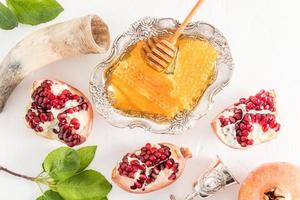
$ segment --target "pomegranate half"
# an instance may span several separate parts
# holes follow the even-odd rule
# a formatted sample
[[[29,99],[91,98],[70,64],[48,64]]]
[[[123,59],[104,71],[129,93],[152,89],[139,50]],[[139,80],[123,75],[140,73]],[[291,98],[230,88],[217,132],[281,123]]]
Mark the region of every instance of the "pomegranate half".
[[[132,153],[127,153],[113,170],[112,175],[112,180],[120,187],[126,191],[133,193],[147,193],[161,189],[169,185],[177,180],[181,175],[183,171],[185,166],[186,160],[192,157],[191,152],[186,148],[180,148],[174,145],[168,143],[152,144],[148,143],[138,150]]]
[[[255,95],[248,98],[242,98],[236,103],[234,105],[230,106],[223,111],[213,120],[211,125],[213,130],[220,140],[225,144],[233,148],[243,149],[259,144],[269,141],[277,137],[280,127],[277,111],[276,104],[276,96],[273,90],[268,91],[262,90]]]
[[[72,147],[83,143],[89,135],[91,130],[93,118],[93,112],[92,107],[89,101],[80,91],[66,83],[56,80],[41,80],[33,82],[31,100],[26,110],[25,120],[27,126],[35,131],[39,135],[49,139],[56,139]]]
[[[300,200],[300,167],[288,163],[278,162],[276,163],[271,163],[265,164],[257,168],[248,175],[244,182],[241,186],[238,199],[241,200]]]

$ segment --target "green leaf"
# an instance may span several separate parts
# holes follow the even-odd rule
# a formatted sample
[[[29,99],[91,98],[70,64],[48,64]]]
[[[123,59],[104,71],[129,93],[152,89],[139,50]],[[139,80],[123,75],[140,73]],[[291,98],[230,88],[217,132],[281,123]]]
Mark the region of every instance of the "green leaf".
[[[50,21],[55,18],[64,10],[62,6],[55,0],[6,0],[8,6],[17,17],[19,22],[25,24],[35,25],[43,23]]]
[[[0,2],[0,27],[1,29],[10,30],[18,26],[18,22],[16,16],[4,5]]]
[[[103,199],[100,200],[108,200],[108,198],[106,197],[103,198]]]
[[[36,199],[37,200],[64,200],[58,193],[51,190],[46,191],[42,196],[41,196]]]
[[[79,172],[80,172],[87,168],[94,158],[97,148],[97,146],[86,146],[88,147],[84,147],[77,150],[77,152],[80,158],[80,167],[78,171]]]
[[[57,186],[57,190],[60,195],[66,200],[105,200],[105,198],[112,188],[112,186],[102,174],[96,171],[92,170],[86,170],[66,180],[58,182],[56,186]]]
[[[68,147],[61,147],[49,153],[45,159],[43,163],[43,167],[46,172],[55,180],[64,180],[74,175],[78,170],[80,166],[80,160],[79,156],[76,151]]]

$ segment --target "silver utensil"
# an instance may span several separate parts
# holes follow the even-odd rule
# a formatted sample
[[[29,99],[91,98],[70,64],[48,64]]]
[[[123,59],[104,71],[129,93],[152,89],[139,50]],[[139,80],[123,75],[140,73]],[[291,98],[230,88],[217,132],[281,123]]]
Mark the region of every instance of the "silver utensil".
[[[228,186],[235,184],[239,184],[239,183],[233,176],[228,169],[224,164],[221,159],[217,156],[217,159],[215,160],[204,174],[198,178],[196,182],[194,183],[193,188],[194,192],[193,192],[187,196],[184,200],[193,200],[195,197],[206,198],[214,194],[218,191]],[[170,200],[176,200],[175,196],[174,195],[170,195]]]

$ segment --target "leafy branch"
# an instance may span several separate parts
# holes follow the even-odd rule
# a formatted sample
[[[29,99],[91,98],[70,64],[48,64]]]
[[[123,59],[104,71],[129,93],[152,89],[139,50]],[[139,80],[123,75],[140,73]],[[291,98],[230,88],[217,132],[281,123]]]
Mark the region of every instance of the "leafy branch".
[[[17,173],[10,170],[1,166],[0,167],[0,171],[3,171],[11,175],[18,177],[23,178],[29,181],[35,181],[35,177],[31,177]]]
[[[50,21],[57,17],[64,9],[56,0],[6,0],[7,6],[6,6],[0,2],[0,28],[7,30],[10,30],[18,26],[18,23],[33,25],[36,25]]]
[[[107,200],[107,194],[111,191],[112,186],[101,173],[94,170],[86,169],[94,158],[97,147],[95,146],[87,146],[77,150],[67,147],[61,147],[49,153],[42,164],[44,170],[36,177],[32,177],[14,172],[0,165],[0,170],[14,176],[28,180],[37,183],[43,195],[37,198],[37,200],[70,200],[74,199],[79,200],[94,199],[103,200]],[[50,189],[43,193],[41,185],[47,186]]]

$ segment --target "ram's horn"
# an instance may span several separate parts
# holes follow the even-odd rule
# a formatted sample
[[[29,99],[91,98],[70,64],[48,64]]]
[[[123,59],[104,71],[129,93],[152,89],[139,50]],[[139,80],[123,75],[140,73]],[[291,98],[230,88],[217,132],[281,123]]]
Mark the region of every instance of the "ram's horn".
[[[107,26],[101,19],[101,18],[95,15],[90,15],[84,17],[61,23],[44,28],[30,35],[17,44],[8,54],[4,59],[0,65],[0,111],[1,113],[8,98],[12,92],[25,76],[31,72],[48,64],[66,57],[105,52],[109,46],[109,31]]]

